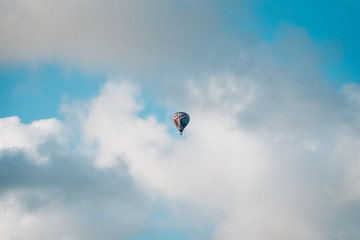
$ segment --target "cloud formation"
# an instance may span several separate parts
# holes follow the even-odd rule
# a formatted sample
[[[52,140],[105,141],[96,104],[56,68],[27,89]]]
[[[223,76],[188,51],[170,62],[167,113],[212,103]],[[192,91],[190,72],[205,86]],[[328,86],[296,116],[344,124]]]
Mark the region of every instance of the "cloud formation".
[[[186,107],[192,119],[183,139],[175,138],[170,134],[167,126],[150,116],[145,119],[139,118],[136,113],[141,109],[141,105],[135,101],[138,92],[132,84],[113,81],[107,83],[100,95],[91,101],[84,123],[83,132],[90,144],[96,143],[95,155],[101,166],[111,166],[116,155],[123,156],[130,168],[132,176],[147,187],[157,189],[170,198],[185,201],[197,208],[200,213],[207,212],[216,224],[214,239],[232,239],[236,237],[256,239],[326,239],[334,234],[333,226],[346,209],[354,204],[356,184],[348,182],[358,178],[351,169],[358,165],[358,136],[353,134],[354,126],[348,125],[349,121],[359,115],[359,107],[346,94],[338,93],[315,83],[304,82],[300,84],[289,79],[280,82],[278,90],[273,88],[272,83],[258,82],[253,79],[244,79],[227,75],[210,77],[207,84],[198,89],[190,82],[189,97],[195,100]],[[340,237],[351,237],[357,234],[354,222],[349,223],[350,232],[341,226],[335,229]],[[264,112],[264,118],[254,116],[253,112]],[[308,94],[306,98],[302,95],[302,89]],[[346,119],[340,112],[347,112]]]
[[[351,238],[357,235],[356,216],[349,216],[357,209],[359,198],[358,187],[359,146],[358,121],[360,111],[356,91],[359,86],[347,85],[338,93],[313,82],[292,82],[292,78],[279,81],[276,88],[260,79],[245,78],[230,74],[209,77],[206,81],[188,81],[188,97],[191,101],[183,103],[191,117],[191,122],[182,138],[176,137],[176,130],[170,124],[159,122],[153,115],[142,119],[138,114],[146,102],[139,102],[140,88],[128,81],[109,80],[96,98],[82,104],[68,104],[62,110],[75,121],[80,140],[73,150],[65,150],[70,138],[58,137],[66,133],[56,130],[60,124],[71,129],[74,125],[56,120],[41,120],[28,125],[22,125],[16,117],[1,119],[2,128],[10,132],[3,136],[3,144],[12,138],[11,131],[21,136],[29,135],[29,139],[40,139],[37,131],[27,132],[36,126],[43,130],[41,139],[24,144],[19,139],[18,144],[2,146],[1,155],[1,193],[4,228],[3,236],[23,238],[30,230],[34,239],[45,238],[61,239],[65,237],[75,239],[105,236],[109,239],[117,238],[131,239],[132,234],[143,230],[151,209],[152,193],[156,192],[175,207],[184,203],[192,208],[192,217],[173,211],[184,223],[191,217],[199,225],[205,216],[214,229],[213,239],[249,238],[254,239],[326,239],[333,236],[340,238]],[[21,232],[12,230],[18,222],[25,223]],[[48,226],[50,230],[44,233],[39,227]],[[46,160],[34,161],[36,157]],[[207,82],[200,87],[196,84]]]
[[[112,0],[100,1],[95,0],[87,1],[79,1],[75,4],[69,1],[53,1],[32,0],[27,2],[19,1],[0,1],[0,8],[0,32],[3,37],[0,42],[1,61],[10,62],[35,61],[49,61],[53,60],[68,64],[72,64],[89,69],[105,69],[113,71],[124,71],[132,74],[144,70],[148,73],[166,68],[169,70],[175,66],[189,68],[194,64],[198,66],[212,54],[211,50],[223,37],[223,31],[219,25],[219,18],[215,12],[213,3],[202,4],[201,1],[170,1],[158,0],[150,2],[141,0],[133,1],[116,1]]]
[[[30,141],[31,148],[27,145],[12,147],[2,145],[0,153],[0,196],[1,200],[0,209],[2,215],[0,237],[4,239],[103,239],[128,239],[147,225],[146,220],[149,215],[151,201],[147,194],[135,183],[129,174],[126,164],[118,157],[118,166],[107,170],[99,170],[93,166],[93,159],[72,152],[57,140],[57,136],[52,133],[54,129],[50,128],[43,132],[44,138],[40,141]],[[35,140],[40,131],[34,131],[30,133],[26,130],[38,127],[41,131],[51,120],[42,120],[28,125],[24,125],[10,119],[1,119],[3,128],[5,124],[9,132],[20,135],[27,134],[30,140]],[[2,138],[11,141],[10,134]],[[26,140],[24,137],[19,137],[19,143]],[[46,160],[39,163],[38,158]]]

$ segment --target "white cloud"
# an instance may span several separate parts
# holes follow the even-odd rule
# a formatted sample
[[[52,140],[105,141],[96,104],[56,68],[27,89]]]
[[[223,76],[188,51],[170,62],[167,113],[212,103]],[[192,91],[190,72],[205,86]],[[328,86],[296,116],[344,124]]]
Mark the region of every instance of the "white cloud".
[[[97,143],[95,152],[99,162],[107,164],[116,156],[121,156],[129,165],[132,176],[149,188],[159,190],[172,199],[185,201],[197,208],[200,213],[207,212],[217,224],[214,237],[218,239],[231,239],[235,237],[257,239],[325,239],[334,232],[326,227],[335,221],[341,208],[354,199],[350,197],[343,197],[351,192],[346,183],[350,176],[358,177],[348,170],[358,165],[359,155],[356,151],[350,151],[342,141],[344,135],[358,143],[358,139],[349,133],[346,119],[338,115],[350,104],[343,95],[332,92],[325,88],[321,91],[309,91],[310,87],[321,90],[319,83],[301,85],[301,89],[292,86],[291,79],[283,80],[278,86],[282,88],[265,91],[272,87],[270,83],[247,80],[228,75],[211,77],[207,84],[197,87],[195,82],[189,81],[189,97],[195,100],[186,107],[191,117],[191,121],[182,138],[175,138],[166,124],[157,122],[151,115],[145,119],[138,118],[135,111],[142,108],[135,100],[139,90],[128,82],[118,83],[113,80],[106,84],[101,94],[92,101],[84,125],[84,136]],[[352,235],[339,226],[338,230],[347,236]],[[303,98],[302,91],[309,93],[308,98]],[[253,121],[245,119],[253,115]],[[358,114],[358,108],[351,116]],[[342,104],[332,104],[338,101]]]
[[[16,116],[11,117],[3,118],[0,119],[0,129],[1,133],[0,138],[0,151],[4,149],[23,149],[27,151],[35,161],[42,162],[46,160],[46,158],[39,156],[36,151],[36,147],[50,137],[56,137],[58,141],[63,142],[65,139],[60,134],[64,129],[61,122],[54,118],[35,121],[28,125],[20,123],[20,119]]]
[[[71,125],[68,120],[62,123],[57,120],[41,120],[28,125],[21,124],[17,117],[1,119],[2,129],[7,129],[2,139],[13,144],[3,145],[1,157],[1,193],[4,232],[2,236],[22,238],[30,234],[34,239],[91,238],[95,239],[104,234],[111,240],[122,232],[125,239],[142,230],[151,207],[152,198],[160,195],[175,208],[184,203],[191,207],[193,221],[203,221],[214,225],[213,239],[249,238],[254,239],[326,239],[335,234],[348,238],[357,235],[357,221],[347,221],[348,229],[338,224],[339,219],[345,219],[358,202],[359,164],[359,136],[350,131],[359,127],[347,124],[359,114],[359,106],[354,104],[352,96],[329,91],[307,91],[308,87],[322,90],[320,85],[301,85],[303,90],[292,86],[291,79],[278,83],[282,90],[273,89],[271,84],[252,78],[243,78],[228,74],[213,76],[207,81],[193,79],[188,81],[190,101],[182,103],[192,118],[182,137],[177,137],[177,130],[169,123],[162,123],[152,116],[141,118],[137,114],[147,102],[139,103],[141,89],[129,81],[118,81],[114,79],[107,82],[98,96],[88,102],[65,105],[63,112],[79,123]],[[57,143],[64,134],[61,125],[65,128],[79,128],[81,142],[77,146],[82,154],[67,149]],[[37,165],[27,161],[29,155],[48,158],[47,164]],[[180,212],[173,211],[184,223],[189,217]],[[306,90],[310,95],[303,100],[301,92]],[[340,112],[347,112],[348,119],[338,116]],[[42,233],[39,227],[44,226],[50,230]],[[15,225],[20,223],[21,231],[15,231]],[[92,229],[94,224],[101,225],[96,229]],[[299,120],[293,116],[306,116]],[[253,122],[248,120],[249,115],[253,117]],[[114,221],[118,226],[107,224]],[[125,234],[121,229],[130,229]],[[91,228],[89,235],[83,235]],[[129,216],[133,221],[127,221]]]

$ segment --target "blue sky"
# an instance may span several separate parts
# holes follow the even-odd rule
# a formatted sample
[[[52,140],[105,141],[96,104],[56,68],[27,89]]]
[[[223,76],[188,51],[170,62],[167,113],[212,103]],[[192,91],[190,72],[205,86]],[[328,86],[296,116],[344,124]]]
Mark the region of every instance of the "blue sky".
[[[296,26],[304,28],[309,34],[313,40],[319,44],[323,44],[327,47],[326,51],[333,51],[334,57],[337,60],[336,63],[331,65],[331,69],[325,69],[332,78],[331,74],[340,74],[335,76],[345,80],[337,80],[335,84],[341,84],[342,82],[353,81],[358,82],[359,76],[358,65],[359,67],[359,48],[357,43],[360,37],[357,27],[357,22],[359,22],[359,17],[356,13],[360,6],[357,1],[268,1],[264,1],[260,4],[254,6],[254,11],[260,18],[263,33],[267,36],[271,37],[279,26],[283,24]]]
[[[35,65],[37,67],[32,67],[25,64],[21,66],[3,66],[1,70],[2,87],[1,90],[2,103],[1,107],[2,111],[2,117],[17,115],[22,119],[22,121],[28,123],[34,120],[44,118],[59,117],[59,106],[62,101],[70,101],[77,98],[85,98],[93,96],[98,92],[100,87],[105,81],[106,77],[100,75],[91,75],[87,73],[82,73],[73,69],[66,69],[60,65],[52,63]]]
[[[360,99],[360,34],[358,30],[360,3],[353,1],[295,1],[273,0],[237,1],[137,1],[81,1],[77,4],[58,1],[32,0],[26,3],[19,1],[0,3],[0,69],[0,166],[11,174],[0,171],[0,200],[12,207],[2,211],[3,237],[23,239],[31,232],[31,239],[157,239],[328,239],[333,236],[347,240],[359,234],[356,217],[346,221],[350,209],[358,209],[360,200],[356,184],[360,179],[355,170],[358,166]],[[191,117],[191,121],[181,138],[172,124],[171,114],[178,111],[187,111]],[[13,230],[21,222],[21,231]],[[345,221],[348,227],[336,223]],[[35,178],[46,182],[30,181]],[[87,205],[92,211],[85,211]],[[44,233],[41,228],[50,229]]]

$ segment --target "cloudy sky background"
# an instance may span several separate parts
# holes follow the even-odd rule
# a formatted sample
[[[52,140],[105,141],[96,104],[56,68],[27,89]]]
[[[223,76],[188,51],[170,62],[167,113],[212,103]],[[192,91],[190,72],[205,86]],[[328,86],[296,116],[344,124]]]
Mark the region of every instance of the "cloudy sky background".
[[[360,235],[358,224],[360,220],[360,55],[358,24],[360,4],[354,1],[290,1],[274,0],[236,1],[138,0],[134,1],[96,0],[64,1],[50,0],[0,0],[0,239],[34,240],[43,239],[66,240],[97,239],[217,239],[357,239]],[[191,121],[181,137],[171,122],[171,116],[176,110],[190,113]]]

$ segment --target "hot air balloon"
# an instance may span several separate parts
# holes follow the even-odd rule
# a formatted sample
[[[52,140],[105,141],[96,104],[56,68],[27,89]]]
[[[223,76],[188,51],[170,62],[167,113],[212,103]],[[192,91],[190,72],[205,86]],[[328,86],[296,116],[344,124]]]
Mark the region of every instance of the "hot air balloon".
[[[172,119],[175,125],[180,132],[180,135],[182,135],[182,133],[185,128],[188,124],[190,120],[190,118],[188,114],[184,112],[176,112],[172,117]]]

